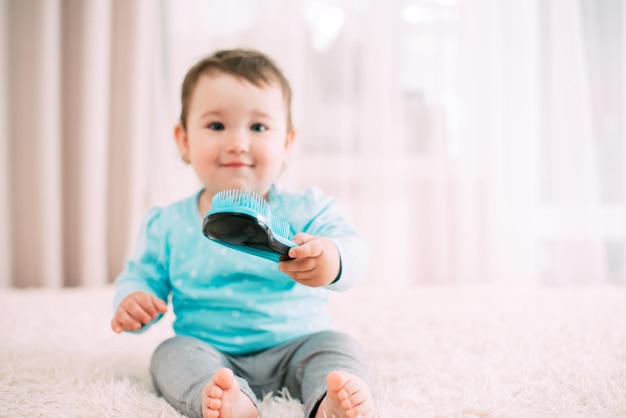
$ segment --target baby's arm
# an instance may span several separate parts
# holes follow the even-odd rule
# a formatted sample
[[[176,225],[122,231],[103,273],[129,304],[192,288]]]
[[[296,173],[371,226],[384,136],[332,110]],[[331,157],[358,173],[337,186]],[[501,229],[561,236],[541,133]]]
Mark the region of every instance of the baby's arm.
[[[326,286],[334,282],[339,276],[341,264],[339,252],[333,241],[325,237],[315,236],[304,233],[300,233],[295,236],[293,240],[298,246],[290,249],[289,254],[292,260],[283,261],[279,263],[279,269],[288,275],[294,280],[301,284],[312,287]]]
[[[111,322],[111,327],[115,333],[120,333],[123,331],[138,331],[142,326],[147,324],[156,318],[160,314],[167,312],[167,306],[164,301],[147,292],[142,291],[138,291],[130,294],[124,298],[118,307]]]

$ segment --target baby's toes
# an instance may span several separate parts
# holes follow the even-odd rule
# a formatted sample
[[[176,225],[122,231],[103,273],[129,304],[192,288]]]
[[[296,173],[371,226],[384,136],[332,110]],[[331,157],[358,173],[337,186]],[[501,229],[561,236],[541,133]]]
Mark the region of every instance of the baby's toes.
[[[345,393],[345,399],[350,401],[353,405],[357,405],[367,400],[369,396],[369,390],[362,381],[354,379],[347,382],[342,391],[340,391]]]
[[[218,386],[216,385],[212,385],[210,386],[212,387],[208,388],[207,393],[210,398],[221,398],[223,394],[223,390]]]

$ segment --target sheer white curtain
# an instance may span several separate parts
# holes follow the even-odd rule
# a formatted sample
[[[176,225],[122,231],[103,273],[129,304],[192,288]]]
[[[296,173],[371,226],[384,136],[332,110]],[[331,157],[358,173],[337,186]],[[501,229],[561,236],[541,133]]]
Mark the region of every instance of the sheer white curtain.
[[[624,96],[625,16],[623,1],[550,1],[450,0],[431,1],[265,0],[61,1],[0,1],[0,53],[2,57],[0,119],[2,169],[0,219],[7,226],[0,234],[0,281],[4,286],[101,284],[114,278],[131,246],[144,208],[188,195],[198,187],[192,172],[178,159],[171,133],[179,111],[179,85],[186,71],[197,59],[219,48],[248,46],[268,52],[282,66],[294,89],[294,114],[298,135],[297,152],[281,181],[291,187],[315,185],[334,195],[371,244],[372,255],[371,281],[399,285],[415,283],[561,283],[622,282],[626,281],[626,164]]]

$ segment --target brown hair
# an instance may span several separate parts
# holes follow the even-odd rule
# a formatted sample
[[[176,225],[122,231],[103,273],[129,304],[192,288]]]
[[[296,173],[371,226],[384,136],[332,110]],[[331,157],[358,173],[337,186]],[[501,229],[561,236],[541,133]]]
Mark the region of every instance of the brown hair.
[[[258,51],[250,49],[232,49],[218,51],[196,63],[187,73],[182,84],[181,95],[181,107],[180,122],[185,131],[191,96],[200,76],[216,72],[220,72],[244,79],[258,87],[264,84],[268,85],[277,81],[283,93],[287,111],[287,128],[290,132],[293,128],[291,113],[291,99],[292,93],[289,83],[279,68],[269,57]]]

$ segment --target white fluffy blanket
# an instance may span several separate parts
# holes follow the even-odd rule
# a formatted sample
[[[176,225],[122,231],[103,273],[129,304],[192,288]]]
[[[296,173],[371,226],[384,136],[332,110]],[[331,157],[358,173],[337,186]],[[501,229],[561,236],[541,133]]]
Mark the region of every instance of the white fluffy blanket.
[[[417,287],[392,290],[365,285],[347,293],[334,295],[329,308],[335,315],[337,328],[348,332],[360,340],[369,354],[371,367],[377,386],[380,417],[626,417],[626,287],[524,288],[467,287]],[[115,335],[109,328],[113,288],[96,288],[55,290],[4,290],[0,294],[0,417],[176,417],[180,416],[152,390],[148,369],[150,355],[157,344],[172,333],[168,321],[163,321],[142,335]],[[277,394],[264,400],[260,416],[266,418],[302,418],[301,406],[297,400]]]

